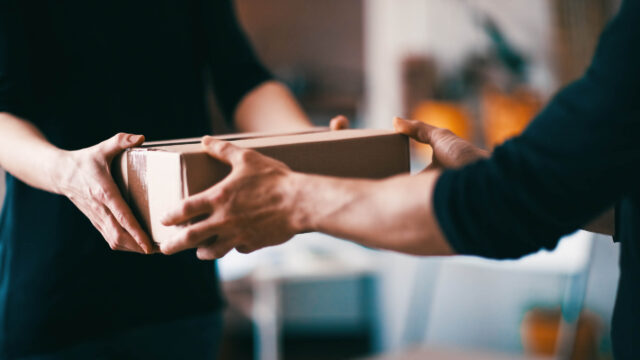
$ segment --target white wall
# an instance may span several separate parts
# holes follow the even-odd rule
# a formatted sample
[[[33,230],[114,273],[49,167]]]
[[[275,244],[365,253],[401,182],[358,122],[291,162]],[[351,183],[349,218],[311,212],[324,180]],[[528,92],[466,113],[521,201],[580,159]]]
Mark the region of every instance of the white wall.
[[[540,253],[515,262],[495,262],[465,258],[438,259],[434,258],[419,258],[381,252],[379,263],[381,267],[380,284],[381,305],[380,348],[387,351],[397,350],[421,343],[434,346],[459,347],[474,349],[485,349],[509,353],[519,353],[523,351],[520,336],[520,326],[524,313],[535,306],[553,307],[561,304],[567,284],[567,275],[587,266],[589,272],[584,307],[597,314],[603,322],[604,328],[603,336],[608,339],[619,274],[618,265],[619,245],[613,244],[610,237],[589,234],[583,231],[567,239],[552,253]]]
[[[603,320],[605,327],[605,336],[609,336],[610,327],[618,284],[618,280],[620,275],[619,267],[620,243],[613,243],[611,236],[597,235],[594,242],[593,254],[585,298],[585,307],[594,312]]]
[[[551,55],[549,25],[549,1],[511,0],[485,0],[463,1],[437,0],[367,0],[365,4],[365,72],[366,85],[365,126],[377,128],[389,128],[393,116],[402,115],[401,61],[408,55],[429,55],[436,59],[441,70],[450,71],[462,62],[468,54],[485,49],[490,42],[475,23],[468,4],[491,16],[498,24],[512,43],[527,56],[532,65],[534,86],[544,92],[550,92],[554,86],[550,76]]]
[[[365,50],[365,93],[364,126],[374,128],[390,128],[392,116],[402,115],[402,75],[401,63],[407,55],[429,55],[435,57],[441,69],[450,70],[463,61],[467,54],[485,48],[489,42],[476,27],[465,4],[470,3],[491,14],[503,29],[508,32],[509,39],[544,68],[547,63],[549,53],[546,48],[548,15],[547,1],[513,0],[482,0],[464,1],[438,0],[366,0],[364,4]],[[420,327],[425,323],[440,264],[439,259],[421,259],[389,253],[382,253],[379,260],[382,269],[380,279],[381,323],[379,345],[384,350],[396,350],[423,336],[425,329]],[[407,314],[416,318],[415,325],[409,323],[410,333],[405,333]],[[421,291],[418,302],[411,304],[416,291]],[[502,347],[513,348],[513,342],[509,342]],[[424,286],[416,288],[416,281]]]

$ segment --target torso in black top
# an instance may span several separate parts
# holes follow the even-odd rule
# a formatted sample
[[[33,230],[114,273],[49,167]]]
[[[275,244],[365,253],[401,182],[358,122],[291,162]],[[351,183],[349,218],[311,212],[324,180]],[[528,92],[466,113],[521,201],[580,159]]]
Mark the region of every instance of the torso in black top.
[[[636,194],[621,200],[616,208],[616,238],[621,241],[620,262],[620,277],[618,285],[618,290],[612,323],[612,336],[616,359],[637,359],[640,355],[640,267],[640,197]]]
[[[582,78],[562,90],[520,136],[495,149],[490,159],[477,162],[461,169],[443,172],[434,190],[434,208],[439,224],[451,245],[458,253],[497,258],[516,258],[543,248],[553,249],[561,236],[572,232],[616,204],[616,239],[621,242],[620,278],[612,329],[614,353],[617,359],[640,359],[640,353],[640,161],[640,46],[640,1],[625,0],[619,13],[603,33],[591,66]]]
[[[211,131],[205,100],[205,69],[209,67],[215,89],[224,112],[229,115],[244,94],[270,77],[256,59],[237,25],[230,0],[114,1],[46,1],[0,0],[0,111],[7,111],[30,121],[40,128],[53,144],[66,149],[77,149],[95,144],[119,132],[145,134],[148,140],[201,136]],[[129,328],[215,310],[221,306],[214,262],[199,262],[192,251],[170,256],[147,256],[112,251],[86,218],[65,198],[33,189],[11,176],[7,176],[7,192],[0,225],[0,354],[14,356],[44,352]]]

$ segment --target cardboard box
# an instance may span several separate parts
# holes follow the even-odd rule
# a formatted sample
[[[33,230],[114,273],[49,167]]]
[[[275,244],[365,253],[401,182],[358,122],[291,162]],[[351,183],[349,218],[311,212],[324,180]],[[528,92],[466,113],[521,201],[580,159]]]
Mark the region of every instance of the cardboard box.
[[[230,171],[229,166],[212,158],[204,151],[199,138],[145,143],[140,147],[127,150],[113,162],[113,174],[125,199],[142,225],[157,243],[176,235],[177,227],[164,227],[158,219],[186,198],[207,189],[225,177]],[[244,134],[220,136],[215,138],[231,141],[234,145],[252,149],[283,162],[295,171],[332,176],[379,179],[409,171],[409,150],[407,137],[387,130],[352,130],[330,131],[323,129],[314,129],[293,135],[271,134]]]

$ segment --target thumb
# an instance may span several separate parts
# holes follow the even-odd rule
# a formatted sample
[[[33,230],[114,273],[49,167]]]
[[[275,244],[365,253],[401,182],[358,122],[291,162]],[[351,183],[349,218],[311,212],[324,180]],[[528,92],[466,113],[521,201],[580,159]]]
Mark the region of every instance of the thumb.
[[[398,117],[393,118],[393,125],[396,132],[404,134],[410,137],[419,142],[430,144],[432,139],[432,135],[433,131],[437,130],[438,128],[416,120],[408,120]]]
[[[334,130],[339,130],[348,129],[350,124],[348,118],[343,115],[339,115],[331,119],[330,124],[330,129],[336,131]]]
[[[227,164],[232,164],[238,162],[242,160],[242,154],[248,151],[248,150],[236,146],[226,141],[218,140],[213,138],[209,136],[205,136],[202,141],[203,146],[204,146],[207,153],[211,156]]]
[[[114,136],[98,144],[98,147],[107,158],[111,159],[126,149],[132,147],[141,145],[145,139],[143,135],[139,135],[124,133],[119,133]]]

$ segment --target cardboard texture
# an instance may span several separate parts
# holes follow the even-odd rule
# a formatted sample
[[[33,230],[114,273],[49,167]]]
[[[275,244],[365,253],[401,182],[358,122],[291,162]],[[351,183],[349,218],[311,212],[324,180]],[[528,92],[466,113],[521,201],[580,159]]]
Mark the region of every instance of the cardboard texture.
[[[211,157],[204,151],[199,138],[145,143],[140,147],[127,150],[113,162],[113,175],[123,195],[141,224],[157,243],[175,236],[180,227],[164,227],[159,220],[166,212],[179,204],[181,200],[207,189],[224,178],[230,170],[229,166]],[[253,149],[263,154],[284,162],[294,171],[331,176],[343,177],[379,179],[409,171],[409,150],[407,137],[387,130],[352,130],[330,131],[322,128],[293,134],[246,134],[219,136],[214,138],[230,141],[236,146]]]

